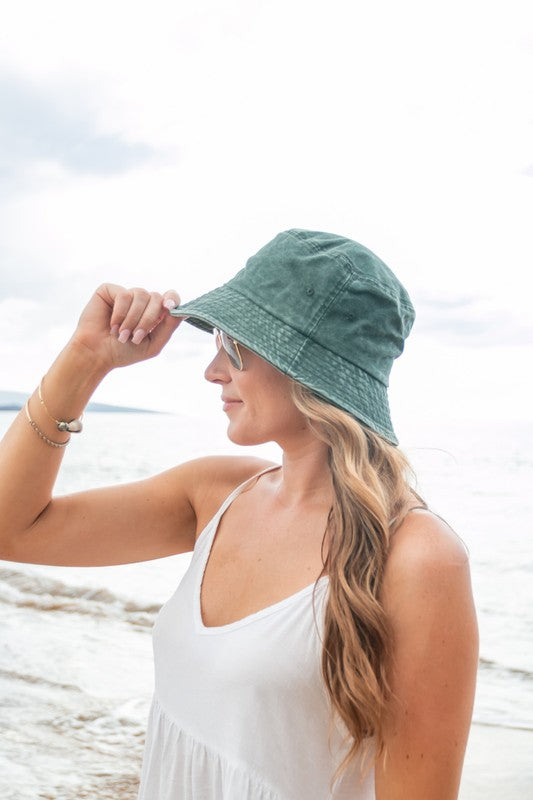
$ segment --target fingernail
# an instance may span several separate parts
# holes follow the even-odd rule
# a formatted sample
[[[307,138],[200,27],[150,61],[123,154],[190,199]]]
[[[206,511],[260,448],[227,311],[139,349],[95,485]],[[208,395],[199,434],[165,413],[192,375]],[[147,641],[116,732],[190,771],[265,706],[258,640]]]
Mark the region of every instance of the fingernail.
[[[112,326],[110,330],[110,335],[114,336],[116,337],[118,333],[119,329],[119,325],[117,324],[116,324]]]
[[[133,344],[138,344],[142,341],[146,334],[145,330],[138,328],[134,333],[132,339]]]
[[[131,331],[127,329],[123,329],[118,338],[119,343],[126,343],[128,340],[130,336]]]
[[[163,306],[170,310],[176,308],[177,304],[176,303],[173,299],[169,298],[165,300],[164,299]]]

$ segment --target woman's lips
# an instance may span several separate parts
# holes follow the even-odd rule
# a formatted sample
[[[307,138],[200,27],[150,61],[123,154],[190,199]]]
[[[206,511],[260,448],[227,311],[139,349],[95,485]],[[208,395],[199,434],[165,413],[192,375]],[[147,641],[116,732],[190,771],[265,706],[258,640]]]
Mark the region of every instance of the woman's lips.
[[[232,408],[241,403],[243,402],[241,401],[224,401],[223,404],[223,410],[226,411]]]

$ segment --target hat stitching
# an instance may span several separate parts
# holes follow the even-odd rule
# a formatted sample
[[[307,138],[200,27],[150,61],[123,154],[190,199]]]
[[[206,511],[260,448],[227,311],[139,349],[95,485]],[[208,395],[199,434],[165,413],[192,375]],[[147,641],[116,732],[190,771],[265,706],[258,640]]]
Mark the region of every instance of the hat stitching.
[[[278,318],[278,322],[288,328],[292,329],[305,338],[293,357],[290,363],[290,368],[293,367],[303,351],[308,344],[308,340],[328,353],[338,356],[336,352],[327,347],[313,336],[316,329],[337,297],[344,289],[351,278],[349,274],[343,278],[340,278],[336,289],[333,290],[328,302],[324,303],[323,307],[319,309],[321,312],[310,329],[307,332],[294,327],[291,323]],[[242,297],[249,303],[255,306],[265,313],[271,315],[270,311],[235,287],[227,287],[232,291],[238,294]],[[376,380],[386,387],[389,385],[365,369],[358,363],[342,356],[343,361],[362,370],[372,380]],[[227,333],[240,341],[238,333],[234,333],[230,330],[226,330]],[[241,342],[252,350],[254,349],[243,342]],[[263,357],[268,361],[270,360],[267,356]]]
[[[282,325],[295,331],[301,336],[305,338],[290,362],[289,368],[293,368],[305,348],[309,343],[308,339],[316,346],[325,351],[340,358],[348,364],[356,367],[365,373],[372,381],[377,381],[387,388],[387,384],[354,361],[340,356],[321,342],[314,338],[313,333],[329,307],[335,300],[337,296],[343,289],[350,277],[349,275],[332,295],[329,302],[324,308],[321,315],[317,319],[309,332],[303,332],[284,320],[278,320]],[[249,303],[255,306],[266,314],[271,314],[268,310],[264,308],[257,302],[233,287],[226,287],[231,291],[240,295]],[[257,352],[253,347],[243,342],[235,329],[225,326],[223,330],[253,352]],[[189,319],[196,319],[205,323],[211,328],[216,324],[199,313],[195,313]],[[270,362],[272,359],[267,356],[260,356]]]
[[[407,310],[412,311],[413,307],[411,302],[405,299],[399,294],[391,290],[387,284],[381,282],[379,279],[364,272],[345,255],[344,253],[340,252],[334,257],[327,253],[321,251],[320,247],[310,240],[300,235],[297,231],[292,230],[285,233],[296,237],[304,246],[306,245],[312,249],[318,254],[335,263],[337,260],[342,261],[345,267],[349,268],[352,275],[362,278],[370,284],[383,291],[390,299],[398,301]],[[365,248],[375,259],[379,261],[386,267],[387,265],[373,253],[369,249]]]
[[[377,382],[387,389],[389,384],[370,372],[359,364],[342,355],[340,355],[312,337],[307,337],[307,341],[304,341],[300,347],[297,354],[294,357],[290,365],[291,369],[295,365],[295,361],[305,348],[311,344],[339,359],[345,364],[358,369],[366,375],[372,383]],[[266,360],[270,360],[267,357]]]

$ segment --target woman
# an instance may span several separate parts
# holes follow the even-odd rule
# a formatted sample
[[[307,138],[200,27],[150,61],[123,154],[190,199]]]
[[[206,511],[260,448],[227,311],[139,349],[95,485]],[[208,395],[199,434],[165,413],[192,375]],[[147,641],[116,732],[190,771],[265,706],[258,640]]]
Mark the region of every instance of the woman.
[[[450,800],[457,796],[473,703],[478,647],[467,556],[459,539],[410,486],[410,466],[399,448],[389,415],[387,388],[392,361],[401,353],[415,314],[406,290],[382,261],[359,244],[332,234],[291,229],[264,246],[230,282],[182,306],[175,291],[163,295],[106,284],[99,288],[82,314],[76,331],[1,443],[0,507],[2,559],[61,565],[106,565],[147,560],[193,550],[191,565],[173,597],[162,608],[154,629],[156,685],[149,721],[139,798],[150,800],[303,800],[333,797],[354,800]],[[189,461],[145,481],[51,498],[65,443],[82,428],[78,418],[97,385],[111,369],[158,355],[183,319],[215,334],[218,351],[204,373],[207,380],[221,387],[230,441],[246,446],[275,440],[284,452],[281,466],[250,456],[209,456]]]

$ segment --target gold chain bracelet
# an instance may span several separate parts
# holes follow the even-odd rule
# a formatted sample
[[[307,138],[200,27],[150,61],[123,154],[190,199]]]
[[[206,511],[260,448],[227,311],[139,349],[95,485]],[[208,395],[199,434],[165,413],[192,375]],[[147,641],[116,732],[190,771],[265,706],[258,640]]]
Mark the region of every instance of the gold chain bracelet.
[[[44,380],[43,376],[38,388],[38,394],[40,402],[49,418],[56,423],[57,429],[62,432],[77,433],[81,432],[83,428],[81,418],[75,418],[69,421],[55,419],[50,413],[46,405],[42,396],[42,385]]]

